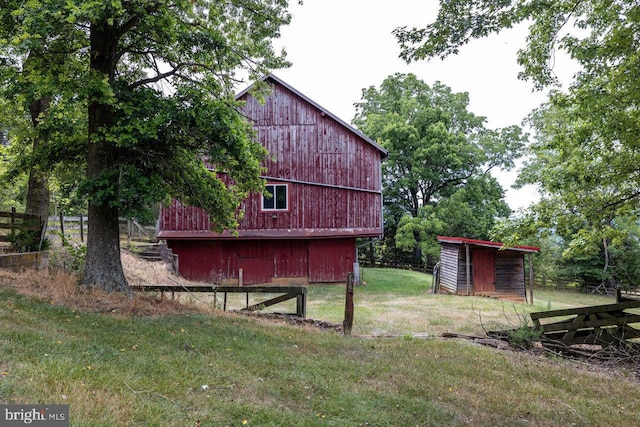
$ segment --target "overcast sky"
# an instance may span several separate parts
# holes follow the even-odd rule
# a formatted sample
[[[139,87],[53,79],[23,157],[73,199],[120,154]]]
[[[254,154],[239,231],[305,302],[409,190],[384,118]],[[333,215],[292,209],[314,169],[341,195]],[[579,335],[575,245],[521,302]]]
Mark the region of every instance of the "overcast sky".
[[[520,27],[486,39],[474,41],[461,49],[460,53],[445,60],[422,61],[408,65],[398,57],[400,49],[392,34],[394,28],[402,26],[423,26],[435,19],[438,7],[437,0],[305,0],[301,7],[293,0],[290,8],[293,18],[290,25],[282,29],[282,36],[275,45],[286,48],[292,67],[274,72],[280,78],[337,116],[350,123],[355,115],[353,104],[361,99],[361,90],[370,86],[379,86],[386,77],[396,73],[413,73],[428,84],[439,81],[448,86],[455,92],[468,92],[470,97],[469,111],[486,118],[488,128],[498,128],[521,123],[525,116],[545,100],[545,94],[532,91],[531,83],[518,80],[517,50],[525,45],[526,27]],[[515,171],[508,173],[501,172],[498,178],[507,191],[507,201],[513,209],[527,206],[536,192],[531,189],[516,191],[508,189],[515,178]]]

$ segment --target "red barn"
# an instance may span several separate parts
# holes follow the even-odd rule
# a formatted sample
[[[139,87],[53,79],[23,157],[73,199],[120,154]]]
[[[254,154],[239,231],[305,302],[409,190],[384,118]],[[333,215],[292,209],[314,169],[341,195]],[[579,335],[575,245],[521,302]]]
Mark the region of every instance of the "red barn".
[[[268,193],[250,195],[241,206],[245,213],[235,236],[228,232],[218,234],[211,231],[207,214],[200,209],[182,206],[177,200],[160,213],[159,236],[179,258],[179,273],[190,279],[224,285],[265,284],[301,284],[345,281],[356,260],[356,238],[380,236],[383,230],[382,209],[381,162],[388,152],[378,144],[275,76],[269,75],[263,78],[273,89],[263,104],[250,95],[248,87],[236,97],[245,102],[242,111],[253,123],[259,140],[270,153],[264,165]]]

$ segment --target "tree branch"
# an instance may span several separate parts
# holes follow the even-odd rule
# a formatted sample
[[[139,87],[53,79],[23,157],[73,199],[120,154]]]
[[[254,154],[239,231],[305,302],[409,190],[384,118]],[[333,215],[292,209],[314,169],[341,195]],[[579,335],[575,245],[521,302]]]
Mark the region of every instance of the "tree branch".
[[[629,201],[635,198],[636,198],[640,197],[640,191],[637,191],[627,196],[617,200],[611,202],[606,204],[601,208],[597,211],[597,212],[601,213],[607,209],[614,207],[616,207]]]
[[[128,90],[133,90],[138,87],[151,83],[155,83],[166,78],[177,74],[180,68],[180,66],[169,71],[164,73],[160,73],[155,76],[139,80],[134,82],[128,86]]]

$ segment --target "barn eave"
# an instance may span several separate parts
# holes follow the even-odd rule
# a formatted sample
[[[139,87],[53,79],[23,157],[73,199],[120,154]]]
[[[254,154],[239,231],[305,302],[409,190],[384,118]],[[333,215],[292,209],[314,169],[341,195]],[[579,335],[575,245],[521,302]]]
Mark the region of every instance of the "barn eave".
[[[163,230],[158,233],[158,238],[168,240],[216,240],[239,239],[298,239],[321,238],[369,237],[377,237],[382,234],[381,230],[377,228],[348,228],[332,229],[319,228],[315,229],[300,229],[278,230],[238,230],[237,234],[229,231],[225,231],[221,233],[217,233],[210,231],[173,231]]]

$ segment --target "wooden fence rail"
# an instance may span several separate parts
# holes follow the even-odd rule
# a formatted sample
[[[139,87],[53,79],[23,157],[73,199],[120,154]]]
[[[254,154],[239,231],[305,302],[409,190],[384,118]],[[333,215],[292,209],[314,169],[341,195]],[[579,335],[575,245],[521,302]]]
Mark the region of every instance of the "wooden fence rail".
[[[11,207],[11,211],[0,211],[0,242],[10,242],[12,234],[18,231],[41,231],[43,226],[42,219],[37,215],[17,212],[15,207]]]
[[[63,235],[67,238],[84,242],[88,231],[89,223],[86,215],[65,216],[61,213],[59,217],[55,216],[49,217],[47,229],[50,236]],[[133,240],[156,242],[156,228],[151,226],[144,226],[133,220],[122,218],[119,221],[121,237]]]
[[[296,311],[295,315],[302,318],[306,318],[307,292],[307,288],[303,286],[227,286],[205,285],[140,285],[131,287],[136,291],[159,292],[162,294],[165,292],[171,292],[172,296],[176,293],[186,292],[190,293],[197,292],[214,293],[214,307],[217,300],[217,293],[221,293],[224,295],[223,310],[226,311],[227,307],[227,293],[246,293],[246,307],[240,311],[257,311],[276,304],[292,299],[296,298]],[[260,303],[249,304],[249,294],[282,294],[282,295],[259,302]]]
[[[640,300],[626,300],[613,304],[573,308],[530,313],[530,315],[535,327],[541,330],[545,336],[550,339],[560,341],[567,345],[578,344],[602,344],[607,345],[619,342],[622,340],[640,337],[640,331],[631,325],[640,322],[640,315],[625,310],[640,308]],[[541,323],[542,318],[551,322]]]

